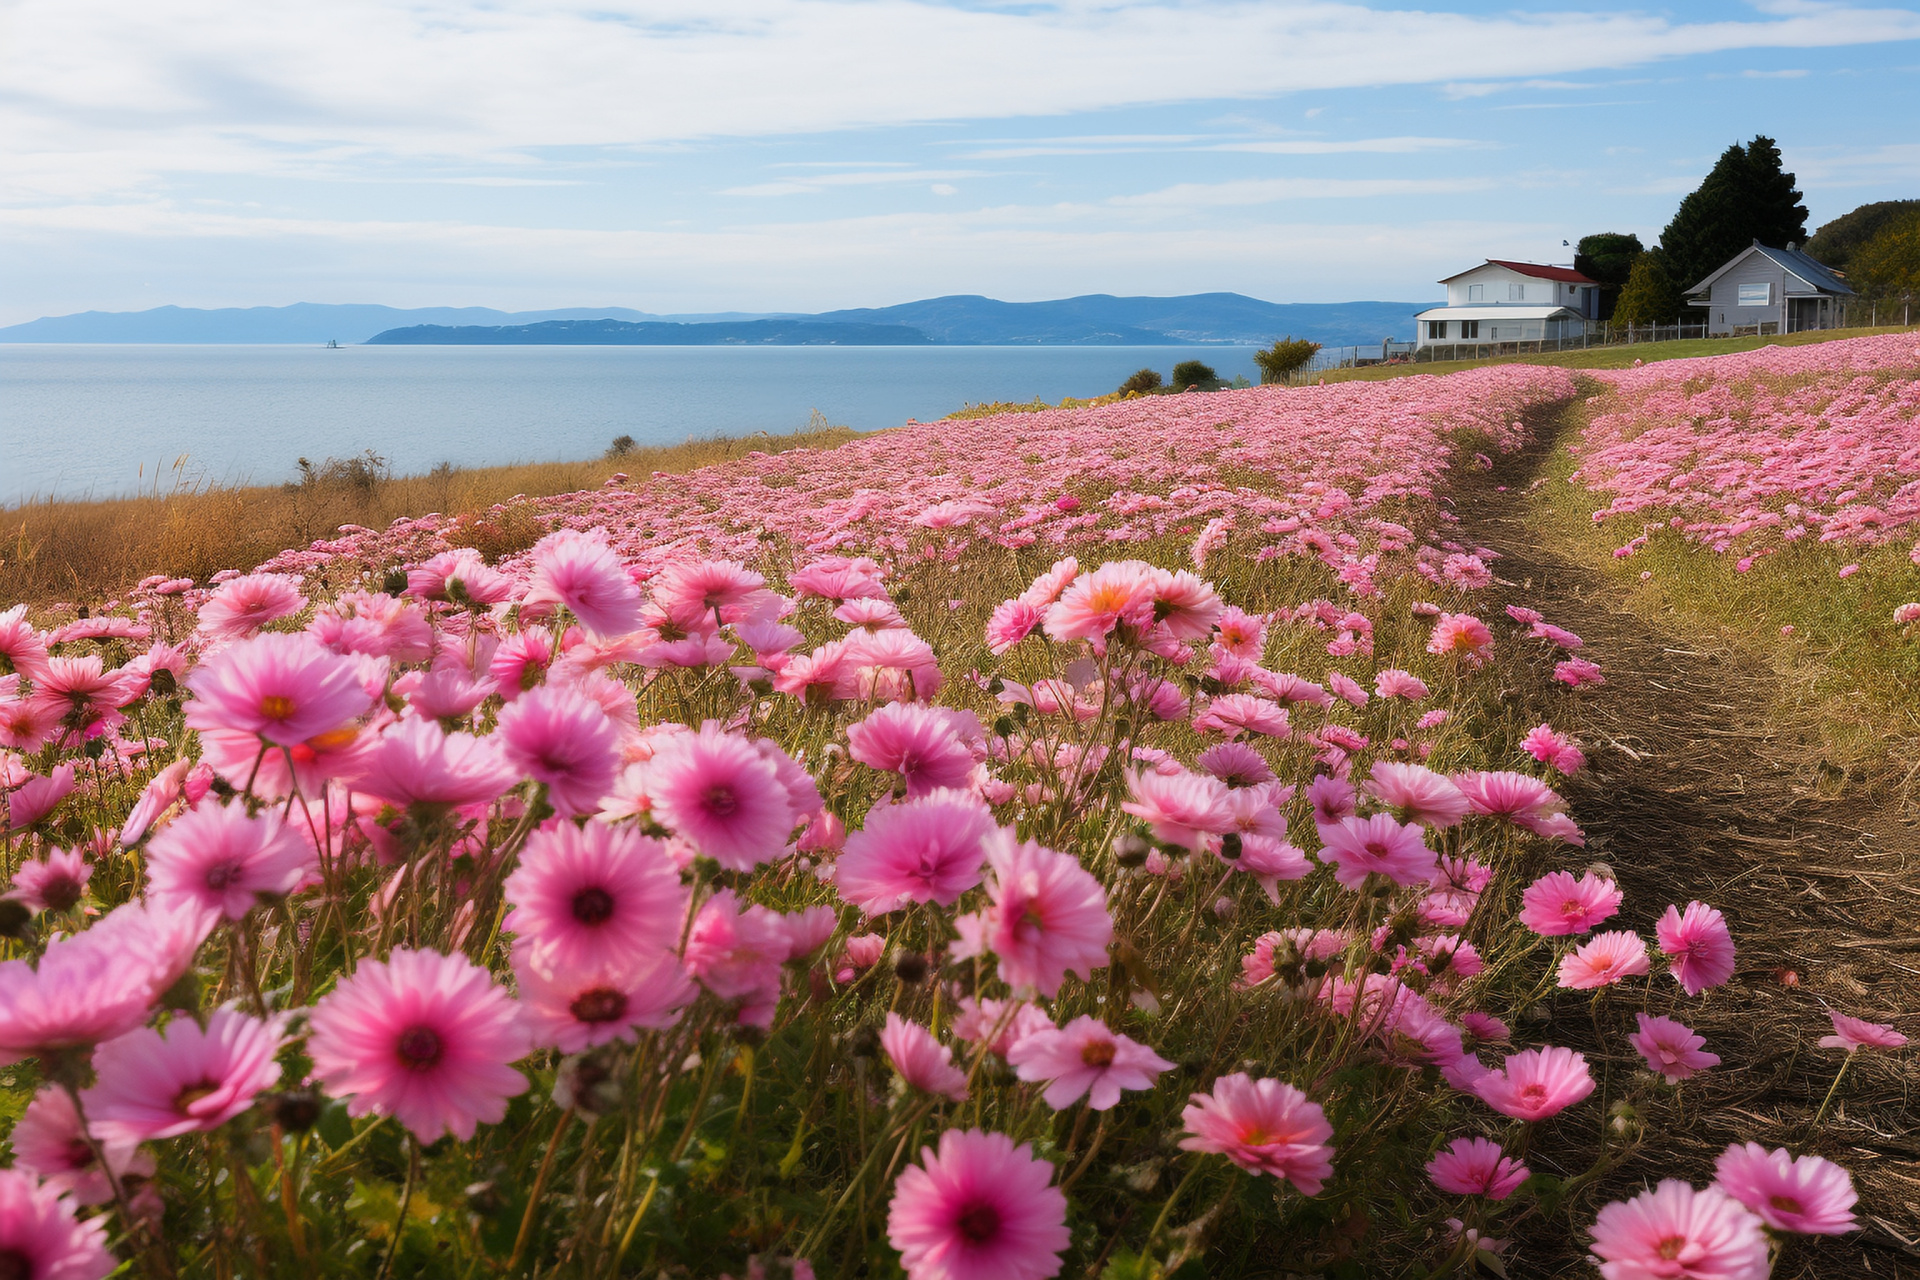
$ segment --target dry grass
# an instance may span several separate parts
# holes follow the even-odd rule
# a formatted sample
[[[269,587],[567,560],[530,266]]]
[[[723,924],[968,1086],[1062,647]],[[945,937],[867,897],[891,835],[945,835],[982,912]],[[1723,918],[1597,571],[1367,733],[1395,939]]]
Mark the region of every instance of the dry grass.
[[[752,452],[835,447],[857,437],[849,428],[824,425],[792,434],[694,440],[671,446],[637,449],[591,461],[540,463],[468,469],[441,468],[424,475],[393,477],[362,459],[320,467],[300,482],[276,486],[222,487],[194,485],[130,498],[100,501],[33,500],[0,514],[0,602],[46,604],[64,600],[97,602],[113,598],[150,573],[201,579],[221,569],[251,567],[281,551],[330,536],[344,523],[379,528],[396,519],[438,512],[470,517],[483,551],[489,538],[507,550],[514,536],[494,509],[518,496],[538,497],[598,487],[616,473],[685,472]]]

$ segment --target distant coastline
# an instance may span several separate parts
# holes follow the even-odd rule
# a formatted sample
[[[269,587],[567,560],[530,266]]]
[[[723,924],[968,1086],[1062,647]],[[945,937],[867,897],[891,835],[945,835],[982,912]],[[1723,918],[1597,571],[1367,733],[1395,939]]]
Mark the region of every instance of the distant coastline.
[[[918,346],[933,343],[922,331],[907,326],[848,323],[832,324],[785,320],[691,323],[604,320],[556,320],[527,325],[491,326],[418,325],[386,330],[366,340],[366,345],[596,345],[651,346],[775,345]]]

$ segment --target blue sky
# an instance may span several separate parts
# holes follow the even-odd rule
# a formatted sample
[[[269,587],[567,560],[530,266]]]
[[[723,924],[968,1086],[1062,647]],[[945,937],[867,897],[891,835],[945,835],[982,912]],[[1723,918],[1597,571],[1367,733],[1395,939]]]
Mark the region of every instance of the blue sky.
[[[1818,224],[1866,201],[1920,194],[1920,5],[1708,1],[1658,8],[1578,4],[1386,6],[1328,2],[799,0],[344,0],[284,5],[248,0],[11,0],[0,22],[0,324],[87,309],[337,302],[510,307],[618,305],[659,312],[828,309],[966,292],[1019,300],[1095,292],[1166,294],[1228,289],[1277,301],[1424,300],[1438,278],[1487,256],[1566,261],[1560,241],[1601,230],[1636,231],[1649,242],[1726,145],[1764,132],[1779,140]]]

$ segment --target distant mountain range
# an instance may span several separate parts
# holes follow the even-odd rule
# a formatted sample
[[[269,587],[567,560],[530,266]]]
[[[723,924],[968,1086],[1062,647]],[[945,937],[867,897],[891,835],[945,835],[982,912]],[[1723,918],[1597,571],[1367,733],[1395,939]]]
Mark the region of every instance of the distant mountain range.
[[[297,304],[290,306],[205,310],[168,306],[132,313],[92,312],[41,319],[0,329],[0,343],[356,343],[730,345],[739,344],[952,345],[1142,345],[1265,344],[1288,334],[1334,345],[1368,344],[1412,335],[1414,314],[1430,303],[1368,301],[1282,305],[1223,292],[1165,298],[1094,295],[1042,302],[1012,303],[968,295],[809,315],[741,312],[659,315],[616,307],[510,313],[479,307],[399,309],[375,305]]]

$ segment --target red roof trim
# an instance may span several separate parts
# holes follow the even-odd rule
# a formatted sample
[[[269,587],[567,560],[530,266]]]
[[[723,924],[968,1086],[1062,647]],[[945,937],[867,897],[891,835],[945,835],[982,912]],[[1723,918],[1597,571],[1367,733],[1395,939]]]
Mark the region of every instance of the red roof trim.
[[[1599,283],[1570,268],[1559,267],[1512,261],[1488,259],[1489,264],[1497,265],[1527,276],[1576,284],[1596,284]]]

